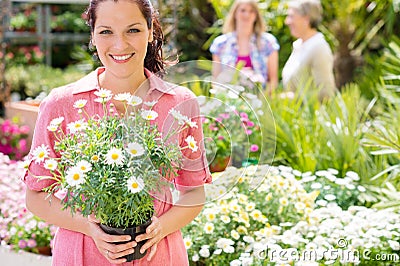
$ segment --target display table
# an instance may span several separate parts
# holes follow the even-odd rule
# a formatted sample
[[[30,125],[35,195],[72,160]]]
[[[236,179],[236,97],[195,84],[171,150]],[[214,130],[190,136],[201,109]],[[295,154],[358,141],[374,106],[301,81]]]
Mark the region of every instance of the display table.
[[[1,265],[4,266],[27,266],[25,265],[34,266],[50,266],[52,257],[50,256],[44,256],[22,251],[18,252],[12,251],[7,248],[3,246],[0,246],[0,257]]]
[[[30,129],[29,134],[27,141],[27,144],[29,148],[31,146],[32,138],[36,121],[39,108],[37,103],[35,104],[31,102],[19,101],[21,102],[10,102],[5,104],[5,117],[9,119],[13,118],[14,116],[18,116],[20,119],[21,124],[29,126]]]

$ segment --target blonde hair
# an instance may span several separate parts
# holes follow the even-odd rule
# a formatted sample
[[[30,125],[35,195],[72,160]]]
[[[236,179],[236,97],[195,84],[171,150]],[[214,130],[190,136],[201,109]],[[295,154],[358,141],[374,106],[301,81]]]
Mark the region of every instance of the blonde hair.
[[[222,29],[223,33],[227,33],[236,31],[236,23],[235,14],[238,8],[241,4],[248,4],[252,6],[252,7],[256,12],[256,20],[254,24],[253,31],[256,34],[257,38],[263,33],[266,29],[265,22],[258,7],[258,3],[257,0],[236,0],[231,7],[224,24]]]
[[[302,16],[308,16],[310,21],[310,27],[315,29],[318,27],[322,20],[322,13],[323,13],[321,4],[319,0],[294,0],[290,2],[289,1],[288,7],[296,10],[296,12]]]

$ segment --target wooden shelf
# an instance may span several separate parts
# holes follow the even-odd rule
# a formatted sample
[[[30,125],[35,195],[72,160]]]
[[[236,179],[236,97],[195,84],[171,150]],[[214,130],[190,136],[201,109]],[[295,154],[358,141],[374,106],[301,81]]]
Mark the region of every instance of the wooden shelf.
[[[11,2],[31,3],[51,4],[88,4],[89,2],[89,0],[11,0]]]
[[[45,63],[48,65],[52,65],[52,46],[55,44],[78,43],[87,44],[90,38],[90,33],[52,32],[50,26],[52,15],[50,6],[53,4],[78,4],[87,5],[90,0],[8,0],[10,11],[13,3],[33,3],[37,4],[38,19],[37,20],[35,32],[25,32],[5,31],[3,37],[3,41],[10,44],[38,44],[45,56]],[[3,19],[2,29],[9,29],[9,18]]]
[[[9,42],[13,44],[32,43],[36,43],[42,40],[50,40],[54,43],[63,43],[80,42],[80,41],[84,42],[88,42],[90,37],[88,33],[48,33],[38,34],[34,32],[6,32],[5,37]]]

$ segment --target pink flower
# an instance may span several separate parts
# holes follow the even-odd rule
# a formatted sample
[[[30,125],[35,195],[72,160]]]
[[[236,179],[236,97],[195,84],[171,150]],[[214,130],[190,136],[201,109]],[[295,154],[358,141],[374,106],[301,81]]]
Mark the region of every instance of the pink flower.
[[[20,129],[20,133],[23,134],[28,134],[30,130],[29,126],[25,125],[23,125],[18,129]]]
[[[247,129],[246,132],[247,135],[251,135],[253,131],[249,129]]]
[[[248,117],[247,113],[243,112],[241,112],[240,115],[241,117],[247,119]]]
[[[247,120],[247,126],[252,127],[255,125],[254,122],[253,122],[249,120],[248,122]]]
[[[258,145],[254,144],[252,144],[250,148],[250,151],[253,152],[257,152],[259,149]]]
[[[27,246],[30,248],[32,248],[36,247],[37,244],[35,240],[33,239],[29,239],[27,242]]]
[[[23,240],[19,240],[18,245],[19,248],[23,249],[27,247],[27,242],[26,241],[22,239]]]

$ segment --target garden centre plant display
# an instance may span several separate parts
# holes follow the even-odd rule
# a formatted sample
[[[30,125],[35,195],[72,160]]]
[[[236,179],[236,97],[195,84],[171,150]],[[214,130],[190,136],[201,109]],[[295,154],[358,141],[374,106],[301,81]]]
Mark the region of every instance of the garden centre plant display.
[[[330,169],[313,174],[309,172],[304,173],[285,166],[276,167],[267,165],[259,165],[238,169],[230,166],[223,172],[213,174],[214,184],[206,185],[207,197],[210,201],[199,216],[183,230],[184,238],[191,265],[352,265],[360,263],[364,265],[376,265],[376,258],[386,256],[381,265],[392,265],[399,260],[400,212],[392,209],[379,210],[358,206],[349,206],[346,211],[335,203],[344,199],[346,194],[337,194],[336,198],[327,197],[325,205],[315,199],[323,192],[323,187],[311,189],[307,192],[302,186],[311,180],[315,183],[325,182],[319,179],[333,180],[334,178],[341,179],[336,169]],[[346,174],[347,179],[336,183],[356,184],[357,176],[353,171]],[[308,257],[299,258],[303,253]],[[337,193],[336,189],[328,193]]]
[[[49,176],[41,176],[40,179],[52,179],[57,181],[46,189],[50,196],[60,196],[64,208],[70,208],[72,214],[79,212],[85,217],[94,214],[104,228],[111,227],[124,229],[144,224],[150,220],[154,212],[153,200],[156,195],[165,189],[169,189],[167,178],[173,178],[180,167],[179,163],[182,157],[181,149],[198,150],[197,142],[190,134],[185,140],[187,145],[182,148],[176,143],[178,134],[189,127],[197,127],[195,123],[175,109],[169,111],[177,126],[166,134],[162,134],[152,122],[159,115],[151,109],[157,102],[143,102],[141,98],[127,93],[112,95],[111,91],[101,89],[93,93],[98,97],[94,100],[103,106],[104,116],[89,117],[85,110],[87,100],[79,100],[75,102],[73,107],[80,115],[81,119],[69,123],[65,125],[63,117],[54,118],[46,128],[54,134],[57,140],[53,148],[59,154],[59,158],[50,158],[49,153],[49,148],[43,144],[35,148],[32,153],[32,160],[49,170]],[[112,98],[125,104],[125,112],[123,117],[115,112],[113,104],[108,104]],[[143,103],[142,107],[129,112],[129,108],[136,108]]]
[[[2,120],[0,117],[0,152],[7,155],[12,159],[19,160],[23,158],[28,152],[27,140],[29,131],[29,127],[25,125],[19,125],[17,116],[13,119],[8,119]]]
[[[259,160],[262,147],[262,134],[260,125],[257,116],[262,114],[260,107],[262,104],[255,94],[248,92],[244,92],[246,88],[232,84],[230,88],[216,87],[211,90],[212,95],[209,97],[200,96],[198,99],[202,114],[202,120],[208,161],[212,162],[220,160],[229,156],[234,166],[241,166],[242,162],[250,158],[258,162]]]
[[[7,247],[16,251],[22,250],[37,253],[41,253],[43,249],[50,253],[51,242],[55,233],[56,227],[48,224],[30,213],[25,207],[25,186],[19,178],[24,174],[25,170],[22,162],[11,161],[7,155],[0,153],[0,234],[1,246]]]
[[[214,184],[206,186],[207,197],[210,201],[205,207],[200,215],[190,224],[184,228],[183,233],[190,260],[203,262],[207,265],[227,265],[232,261],[238,258],[241,253],[245,253],[256,239],[263,235],[269,236],[279,233],[280,223],[289,223],[294,224],[301,220],[308,220],[309,215],[312,211],[318,192],[307,193],[298,181],[293,177],[282,176],[278,170],[267,165],[258,165],[240,169],[229,167],[223,172],[213,175]],[[265,176],[268,171],[269,175]]]

